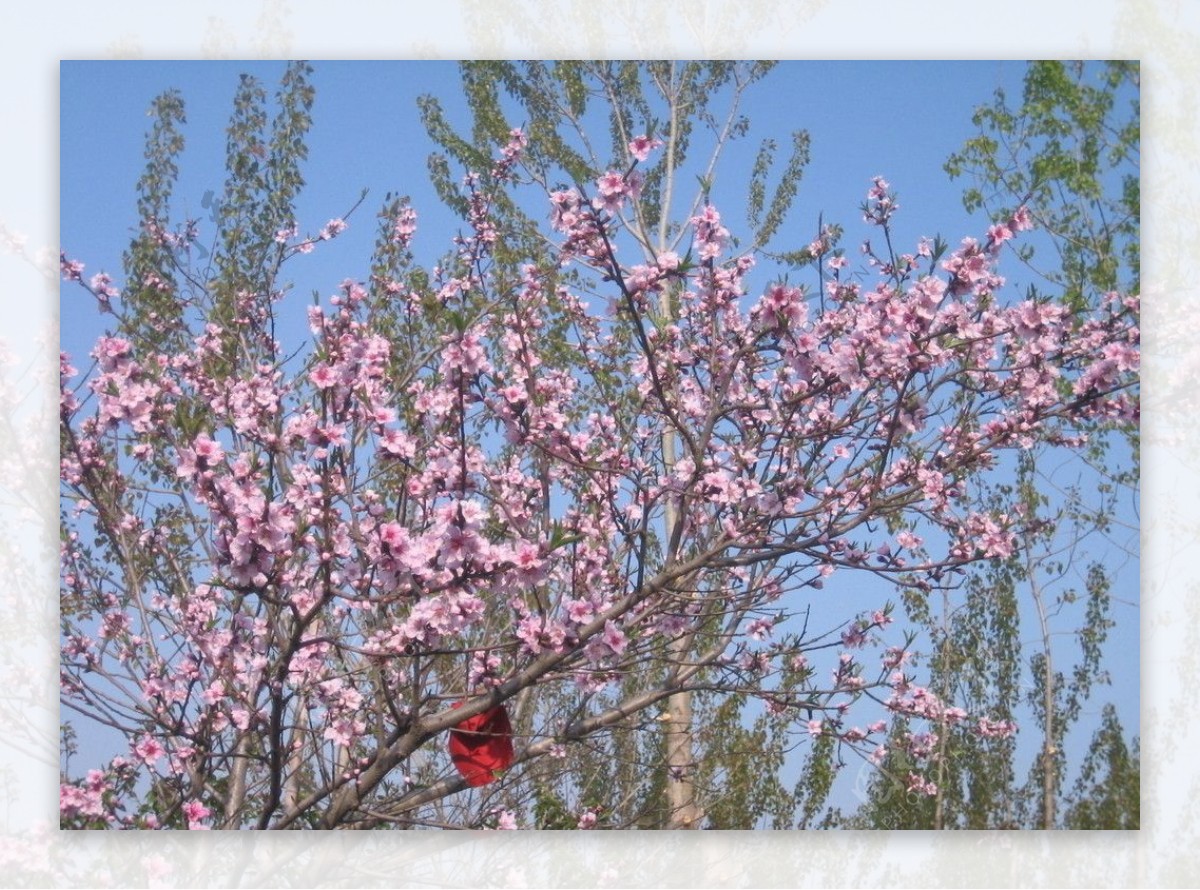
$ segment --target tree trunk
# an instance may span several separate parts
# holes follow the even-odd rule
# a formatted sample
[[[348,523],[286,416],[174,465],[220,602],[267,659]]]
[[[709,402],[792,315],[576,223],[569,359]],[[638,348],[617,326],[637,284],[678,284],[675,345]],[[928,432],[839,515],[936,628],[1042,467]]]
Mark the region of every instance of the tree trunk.
[[[700,829],[704,813],[697,803],[694,781],[695,771],[692,725],[692,691],[677,692],[668,699],[665,726],[665,738],[668,798],[670,813],[667,829]],[[673,662],[677,664],[687,656],[690,637],[685,636],[671,644],[669,651]]]
[[[1027,572],[1040,623],[1044,659],[1043,680],[1044,727],[1042,753],[1042,830],[1052,830],[1055,826],[1055,804],[1057,780],[1055,761],[1056,747],[1054,743],[1055,733],[1055,688],[1049,624],[1041,588],[1037,581],[1037,566],[1032,558],[1027,557]]]

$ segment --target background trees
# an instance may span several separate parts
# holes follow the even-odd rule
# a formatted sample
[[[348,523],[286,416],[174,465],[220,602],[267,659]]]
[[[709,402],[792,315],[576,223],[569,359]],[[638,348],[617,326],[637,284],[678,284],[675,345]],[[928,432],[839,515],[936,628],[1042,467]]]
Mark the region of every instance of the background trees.
[[[909,600],[911,617],[929,628],[934,644],[932,687],[971,708],[988,701],[992,710],[1011,720],[1024,703],[1029,709],[1023,735],[1040,735],[1039,750],[1021,781],[1022,761],[1013,739],[995,741],[954,735],[941,763],[929,766],[941,789],[936,805],[895,794],[896,781],[883,775],[874,782],[871,799],[854,818],[856,824],[920,827],[1070,827],[1059,808],[1067,796],[1068,775],[1079,770],[1084,757],[1068,760],[1067,733],[1087,710],[1096,711],[1092,694],[1109,680],[1101,649],[1115,621],[1110,582],[1136,554],[1136,534],[1119,519],[1136,496],[1139,476],[1138,428],[1100,423],[1088,427],[1088,446],[1064,463],[1041,443],[1027,450],[1014,467],[1015,481],[983,495],[1001,502],[1017,498],[1027,516],[1038,519],[1023,541],[1020,555],[971,570],[964,600],[947,601],[940,611]],[[1027,66],[1020,105],[1013,105],[1002,89],[974,114],[979,133],[947,161],[946,172],[967,182],[964,206],[996,212],[1024,203],[1047,238],[1013,249],[1026,268],[1013,272],[1014,283],[1035,300],[1060,298],[1073,306],[1092,306],[1114,287],[1136,293],[1140,287],[1139,186],[1140,109],[1138,65],[1129,61],[1085,64],[1042,61]],[[1121,725],[1107,704],[1086,758],[1091,764]],[[1128,827],[1136,806],[1107,827]]]
[[[86,281],[115,328],[98,346],[85,389],[64,359],[64,704],[120,731],[131,748],[122,762],[64,786],[64,816],[83,824],[293,827],[534,824],[693,826],[703,820],[813,819],[833,756],[874,750],[887,722],[854,726],[851,706],[878,694],[891,713],[941,723],[966,719],[904,673],[905,645],[868,657],[892,617],[884,607],[820,630],[804,622],[805,599],[839,571],[893,578],[929,596],[962,564],[1009,557],[1026,528],[1018,514],[967,502],[967,485],[1003,453],[1049,426],[1103,416],[1128,423],[1136,346],[1132,300],[1116,298],[1073,317],[1054,304],[1003,304],[993,264],[1000,249],[1030,218],[1019,207],[981,241],[892,249],[893,194],[878,178],[863,211],[880,234],[861,278],[848,271],[835,228],[819,223],[806,247],[775,254],[817,278],[811,295],[783,280],[751,288],[753,263],[782,219],[805,153],[797,136],[778,187],[767,189],[772,148],[764,144],[747,186],[754,236],[739,244],[709,196],[713,174],[702,173],[692,203],[674,211],[677,176],[696,136],[688,116],[713,126],[716,149],[742,130],[735,99],[766,67],[661,65],[482,71],[474,83],[478,150],[428,118],[436,136],[476,170],[460,186],[438,179],[467,224],[450,255],[426,270],[411,255],[416,219],[402,198],[385,201],[371,273],[308,310],[309,344],[280,340],[289,299],[281,269],[341,234],[344,218],[302,236],[289,220],[311,97],[304,66],[291,67],[269,116],[261,86],[244,79],[235,107],[213,267],[196,264],[193,232],[165,214],[178,145],[168,96],[150,138],[143,235],[163,248],[122,298],[104,277]],[[518,734],[516,767],[469,796],[443,751],[447,730],[503,703]],[[612,150],[589,156],[560,144],[548,123],[585,112],[588,96],[612,98]],[[739,769],[747,749],[782,749],[815,738],[808,787],[800,793]],[[488,89],[509,86],[528,114],[528,133],[509,129]],[[512,195],[517,184],[536,184],[551,203],[548,230]],[[171,295],[175,315],[127,301],[147,289]],[[695,102],[730,95],[734,111],[722,120]],[[919,734],[892,736],[919,760],[931,753]],[[699,714],[730,732],[702,737]],[[76,259],[63,257],[64,277],[84,279]]]

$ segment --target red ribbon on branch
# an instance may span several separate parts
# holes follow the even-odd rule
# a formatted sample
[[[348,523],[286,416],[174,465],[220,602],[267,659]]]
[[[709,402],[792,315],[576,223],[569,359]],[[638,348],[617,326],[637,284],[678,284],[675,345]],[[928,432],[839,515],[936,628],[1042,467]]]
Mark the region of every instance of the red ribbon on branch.
[[[497,778],[496,773],[507,769],[513,762],[512,728],[506,709],[500,704],[482,713],[465,719],[450,731],[449,750],[453,763],[470,786],[480,786],[488,784]],[[463,704],[458,701],[451,707],[458,708]]]

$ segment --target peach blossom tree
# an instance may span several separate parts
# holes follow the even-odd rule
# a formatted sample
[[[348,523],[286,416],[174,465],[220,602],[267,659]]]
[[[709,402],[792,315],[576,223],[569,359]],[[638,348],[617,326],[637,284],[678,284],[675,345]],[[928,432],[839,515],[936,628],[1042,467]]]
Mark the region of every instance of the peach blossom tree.
[[[1010,556],[1021,538],[1023,515],[972,503],[966,483],[1036,439],[1076,448],[1072,425],[1090,418],[1136,420],[1137,300],[1114,294],[1091,313],[1007,297],[996,265],[1001,246],[1030,226],[1023,209],[949,251],[929,242],[868,258],[861,271],[820,237],[809,247],[823,270],[815,292],[782,281],[750,289],[759,249],[739,250],[718,208],[705,201],[687,221],[684,248],[625,263],[618,248],[657,140],[632,133],[623,166],[549,192],[545,255],[512,271],[494,258],[506,235],[495,203],[519,169],[527,136],[515,130],[489,166],[463,179],[467,225],[442,262],[425,270],[412,259],[419,218],[404,200],[384,205],[375,259],[314,305],[300,307],[281,277],[348,226],[349,212],[306,234],[292,220],[312,96],[305,65],[289,66],[272,121],[259,85],[244,78],[231,123],[228,174],[212,262],[196,262],[198,226],[169,217],[183,103],[172,93],[157,101],[141,191],[141,228],[127,257],[124,285],[64,254],[62,276],[88,292],[109,326],[88,356],[61,356],[62,624],[61,684],[65,734],[61,807],[63,827],[214,828],[537,827],[529,784],[537,769],[579,751],[603,761],[616,729],[651,731],[671,696],[690,690],[753,700],[791,738],[882,758],[892,714],[1006,734],[1013,728],[944,704],[918,682],[886,605],[817,629],[803,619],[808,602],[843,579],[872,576],[928,593],[962,565]],[[867,221],[890,239],[896,204],[888,183],[876,178],[867,191]],[[563,793],[578,827],[622,827],[578,788]],[[115,740],[112,759],[73,772],[79,732]],[[485,768],[463,768],[460,752],[493,736],[509,750]],[[573,287],[572,269],[599,281],[594,294]],[[929,741],[915,733],[906,742],[919,757]],[[668,291],[676,311],[658,311]]]

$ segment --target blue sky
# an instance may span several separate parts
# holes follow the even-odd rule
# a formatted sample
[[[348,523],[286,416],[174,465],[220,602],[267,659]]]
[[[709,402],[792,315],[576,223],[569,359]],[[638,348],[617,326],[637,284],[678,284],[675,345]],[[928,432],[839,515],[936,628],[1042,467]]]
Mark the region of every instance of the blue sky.
[[[899,194],[898,239],[902,246],[939,233],[953,245],[966,235],[982,235],[988,221],[965,214],[960,201],[963,182],[951,182],[942,169],[945,158],[975,132],[970,113],[1000,86],[1019,96],[1023,62],[784,62],[749,93],[744,110],[753,123],[749,139],[728,154],[729,175],[719,175],[712,199],[721,209],[740,201],[737,171],[747,171],[759,138],[770,134],[784,142],[791,129],[808,129],[813,153],[788,222],[800,233],[788,247],[803,246],[816,233],[817,217],[847,225],[847,255],[855,259],[860,205],[873,176],[883,174]],[[272,93],[285,64],[281,62],[112,62],[64,62],[61,67],[60,243],[70,256],[86,263],[88,274],[105,269],[121,284],[120,256],[136,226],[135,185],[143,167],[142,148],[150,101],[165,88],[179,88],[187,104],[186,148],[176,195],[177,214],[206,220],[205,193],[220,194],[224,176],[224,132],[240,73],[253,73]],[[453,120],[466,123],[455,64],[447,62],[316,62],[314,119],[305,171],[309,183],[298,204],[300,229],[312,232],[353,205],[365,187],[371,191],[345,234],[295,271],[297,293],[331,294],[345,276],[364,277],[374,233],[374,213],[388,190],[409,195],[420,216],[418,255],[431,262],[457,227],[428,184],[426,158],[433,145],[421,126],[415,99],[426,92],[437,95]],[[1114,688],[1097,692],[1093,712],[1106,700],[1116,701],[1127,729],[1136,733],[1138,706],[1138,567],[1126,561],[1115,595],[1132,605],[1114,607],[1119,625],[1108,645]],[[82,359],[101,327],[82,291],[67,287],[62,293],[62,347]],[[878,605],[878,596],[840,592],[846,614]],[[1135,526],[1131,539],[1136,548],[1136,514],[1122,517]],[[733,206],[727,217],[740,220],[741,206]],[[1072,741],[1086,745],[1090,728]],[[1018,276],[1015,263],[1002,270]]]
[[[949,183],[940,165],[971,134],[970,111],[999,85],[1018,89],[1023,65],[1011,62],[937,63],[786,62],[748,93],[745,109],[753,124],[749,139],[732,145],[727,171],[747,169],[760,135],[785,136],[796,127],[812,133],[812,156],[792,218],[807,232],[822,211],[826,220],[853,222],[872,176],[883,173],[901,194],[902,227],[933,219],[944,233],[972,234],[980,227],[960,209],[960,188]],[[219,193],[223,179],[224,131],[240,72],[256,74],[271,91],[284,67],[281,62],[111,62],[64,62],[61,67],[61,245],[95,269],[102,258],[119,256],[135,223],[134,186],[143,166],[142,151],[147,109],[153,97],[168,87],[180,88],[187,104],[187,150],[177,194],[186,213],[203,217],[201,202],[207,189]],[[421,126],[415,99],[426,92],[437,95],[452,116],[464,121],[454,62],[317,62],[313,79],[317,93],[307,166],[309,184],[300,202],[301,225],[316,228],[352,204],[364,186],[372,191],[355,229],[368,238],[369,214],[388,189],[410,195],[422,218],[422,243],[437,244],[436,231],[425,233],[442,211],[426,176],[425,159],[432,145]],[[727,177],[721,173],[714,199],[719,204]]]

